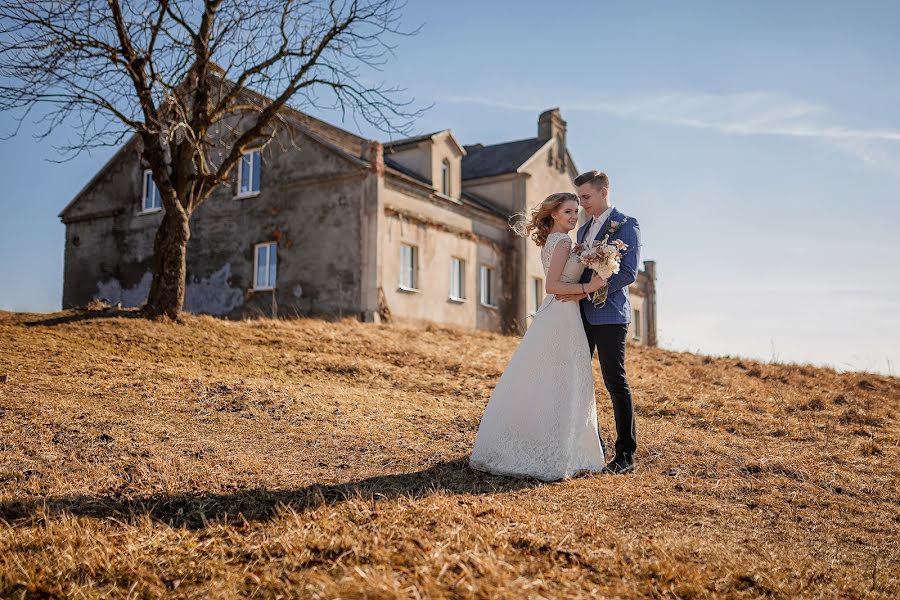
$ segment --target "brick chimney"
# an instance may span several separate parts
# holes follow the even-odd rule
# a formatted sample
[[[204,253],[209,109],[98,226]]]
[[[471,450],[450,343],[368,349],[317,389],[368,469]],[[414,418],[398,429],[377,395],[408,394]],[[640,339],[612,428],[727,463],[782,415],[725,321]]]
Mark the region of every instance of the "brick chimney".
[[[545,141],[557,138],[559,142],[558,147],[556,152],[551,152],[548,158],[551,164],[562,172],[566,167],[566,123],[561,117],[559,108],[552,108],[541,113],[538,120],[538,138]]]
[[[371,164],[373,172],[379,176],[383,176],[385,168],[383,154],[383,145],[379,142],[375,140],[364,140],[361,145],[361,158]]]
[[[561,117],[559,108],[552,108],[541,113],[538,120],[538,138],[544,140],[548,140],[560,133],[565,137],[566,129],[566,123]]]

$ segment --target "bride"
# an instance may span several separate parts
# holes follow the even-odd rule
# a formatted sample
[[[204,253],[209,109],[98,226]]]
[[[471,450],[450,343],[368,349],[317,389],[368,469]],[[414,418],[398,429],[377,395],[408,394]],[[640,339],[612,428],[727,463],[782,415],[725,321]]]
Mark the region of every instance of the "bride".
[[[473,469],[497,474],[536,478],[545,481],[564,479],[581,472],[599,472],[605,467],[604,454],[599,437],[590,352],[577,302],[558,302],[553,294],[579,294],[597,291],[606,282],[595,274],[589,284],[578,283],[584,268],[571,250],[572,243],[568,233],[577,225],[578,197],[570,193],[556,193],[549,196],[532,211],[531,218],[524,225],[522,235],[529,235],[542,250],[541,254],[548,294],[494,389],[481,421],[469,463]]]

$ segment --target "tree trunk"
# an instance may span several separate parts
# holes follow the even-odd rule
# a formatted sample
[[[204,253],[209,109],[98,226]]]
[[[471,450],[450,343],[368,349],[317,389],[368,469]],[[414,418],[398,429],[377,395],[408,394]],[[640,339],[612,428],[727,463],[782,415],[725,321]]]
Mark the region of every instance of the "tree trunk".
[[[148,317],[155,318],[164,316],[177,320],[182,309],[185,292],[187,243],[190,236],[189,216],[186,212],[166,209],[161,223],[155,237],[154,250],[154,268],[151,286],[144,312]]]

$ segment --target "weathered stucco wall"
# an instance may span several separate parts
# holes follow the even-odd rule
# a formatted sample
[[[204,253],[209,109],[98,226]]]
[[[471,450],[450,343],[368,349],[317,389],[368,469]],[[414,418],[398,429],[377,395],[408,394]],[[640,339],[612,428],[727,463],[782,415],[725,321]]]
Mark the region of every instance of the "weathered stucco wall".
[[[445,159],[450,169],[449,191],[446,195],[453,198],[458,198],[462,190],[461,173],[461,162],[462,154],[461,150],[454,141],[449,131],[442,131],[416,143],[412,143],[385,149],[385,156],[389,158],[428,181],[434,191],[442,193],[442,166]]]
[[[629,325],[627,339],[633,342],[645,345],[647,333],[647,312],[645,309],[645,298],[637,293],[633,287],[629,290],[632,309],[632,321]],[[638,316],[640,319],[640,329],[641,335],[637,338],[636,333],[638,330]]]
[[[506,218],[459,199],[461,186],[499,205],[506,214],[525,213],[552,192],[573,191],[573,166],[563,159],[564,134],[546,138],[554,140],[519,168],[523,172],[461,182],[461,152],[449,132],[442,132],[392,155],[407,167],[434,182],[430,185],[383,169],[380,144],[347,134],[329,137],[327,125],[312,121],[313,134],[285,130],[262,151],[260,194],[237,198],[235,184],[221,187],[191,218],[192,235],[188,245],[185,310],[225,316],[340,314],[375,320],[384,313],[400,320],[422,320],[503,332],[523,332],[539,303],[533,291],[536,278],[545,284],[539,248],[530,239],[513,236]],[[143,173],[137,140],[132,140],[98,173],[76,203],[65,210],[66,236],[63,307],[82,306],[95,298],[134,307],[144,303],[151,283],[153,240],[163,213],[141,211]],[[655,271],[647,262],[633,289],[632,305],[640,312],[643,328],[639,343],[656,344]],[[255,244],[277,242],[278,276],[275,290],[252,290]],[[400,290],[400,243],[418,247],[417,291]],[[450,299],[450,269],[453,256],[465,262],[464,300]],[[493,267],[496,308],[481,304],[480,266]],[[439,193],[442,159],[451,161],[451,186],[449,198]]]
[[[464,207],[450,208],[445,201],[439,204],[426,194],[414,195],[387,184],[385,192],[385,218],[382,238],[382,284],[387,304],[393,317],[400,319],[427,320],[455,325],[500,331],[502,327],[502,292],[506,286],[503,245],[506,241],[505,233],[499,223],[491,225],[465,214]],[[402,290],[400,284],[400,248],[403,243],[415,246],[418,252],[417,291]],[[501,293],[497,308],[483,306],[480,301],[479,269],[482,264],[495,268],[495,284]],[[454,257],[464,260],[464,302],[450,299],[451,261]]]
[[[528,214],[548,196],[553,193],[566,192],[577,193],[570,173],[566,168],[560,169],[549,163],[549,155],[557,156],[561,151],[558,140],[555,141],[534,155],[522,170],[528,175],[526,180],[526,204],[523,210]],[[541,279],[546,286],[541,255],[542,248],[529,239],[526,249],[526,259],[523,264],[522,285],[522,295],[530,300],[523,307],[523,315],[532,313],[533,309],[527,309],[533,302],[532,286],[535,279]],[[577,233],[573,231],[568,234],[574,243]]]
[[[431,175],[435,190],[441,193],[442,179],[442,164],[445,159],[448,163],[450,171],[449,191],[448,196],[458,198],[461,192],[461,161],[462,155],[458,147],[452,140],[450,133],[446,131],[436,135],[432,146]]]
[[[356,314],[360,309],[361,238],[360,205],[364,200],[366,172],[300,134],[293,138],[298,146],[269,145],[263,152],[260,195],[248,198],[237,198],[228,193],[220,193],[217,199],[201,207],[192,220],[194,247],[189,249],[189,265],[193,276],[206,277],[226,264],[231,264],[232,285],[244,291],[243,306],[232,312],[231,316],[256,313],[271,314],[273,293],[278,314],[287,315],[329,313]],[[278,243],[277,283],[275,291],[252,291],[255,244],[273,241]]]
[[[187,259],[186,310],[236,317],[251,314],[271,314],[274,305],[279,314],[337,313],[354,314],[361,310],[361,206],[371,200],[372,188],[363,183],[375,175],[337,155],[298,133],[281,136],[263,150],[259,195],[236,199],[233,186],[219,188],[192,216]],[[150,279],[153,241],[162,213],[140,214],[143,170],[136,151],[124,156],[79,202],[67,220],[93,209],[121,208],[122,214],[68,223],[67,232],[64,306],[83,305],[96,297],[134,307],[145,301]],[[277,241],[277,283],[275,291],[252,291],[255,244]]]
[[[645,261],[643,270],[639,271],[636,282],[629,287],[630,297],[633,311],[638,311],[641,324],[640,330],[641,334],[638,339],[635,335],[637,330],[636,325],[638,315],[633,312],[633,319],[629,332],[629,337],[633,342],[645,345],[654,346],[658,345],[656,306],[656,286],[655,282],[656,270],[655,261]]]
[[[412,144],[394,148],[389,148],[385,149],[384,156],[393,160],[407,169],[434,183],[435,181],[432,177],[432,155],[431,150],[433,142],[429,138],[416,144]]]
[[[143,303],[149,290],[150,280],[146,275],[152,271],[153,240],[160,221],[161,213],[142,214],[141,199],[143,176],[139,155],[140,145],[133,139],[103,168],[83,192],[78,202],[67,211],[63,292],[63,308],[84,305],[96,298],[102,298],[128,306],[136,306]]]
[[[513,173],[494,177],[483,178],[466,180],[462,182],[465,190],[470,191],[489,200],[496,206],[505,210],[511,215],[521,212],[525,204],[525,184],[521,175]]]

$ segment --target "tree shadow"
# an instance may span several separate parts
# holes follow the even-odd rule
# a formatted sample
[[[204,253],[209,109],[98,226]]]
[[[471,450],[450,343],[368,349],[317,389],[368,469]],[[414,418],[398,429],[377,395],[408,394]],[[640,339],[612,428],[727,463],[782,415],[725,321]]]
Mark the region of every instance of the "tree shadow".
[[[264,489],[242,490],[231,493],[194,493],[170,495],[154,495],[135,498],[81,495],[0,501],[0,519],[10,524],[25,523],[34,519],[65,514],[98,518],[114,518],[126,522],[145,515],[168,526],[200,530],[212,523],[237,520],[260,521],[271,519],[279,507],[286,506],[298,512],[313,510],[324,505],[333,505],[358,498],[374,502],[401,497],[417,499],[437,493],[478,495],[520,490],[546,484],[538,480],[497,476],[476,471],[468,467],[467,457],[440,462],[420,471],[379,476],[338,484],[313,484],[293,490],[270,490]]]
[[[76,309],[77,312],[56,317],[42,319],[31,321],[24,321],[23,325],[27,327],[53,326],[84,321],[114,318],[146,318],[141,309],[124,309],[108,308],[106,309]]]

